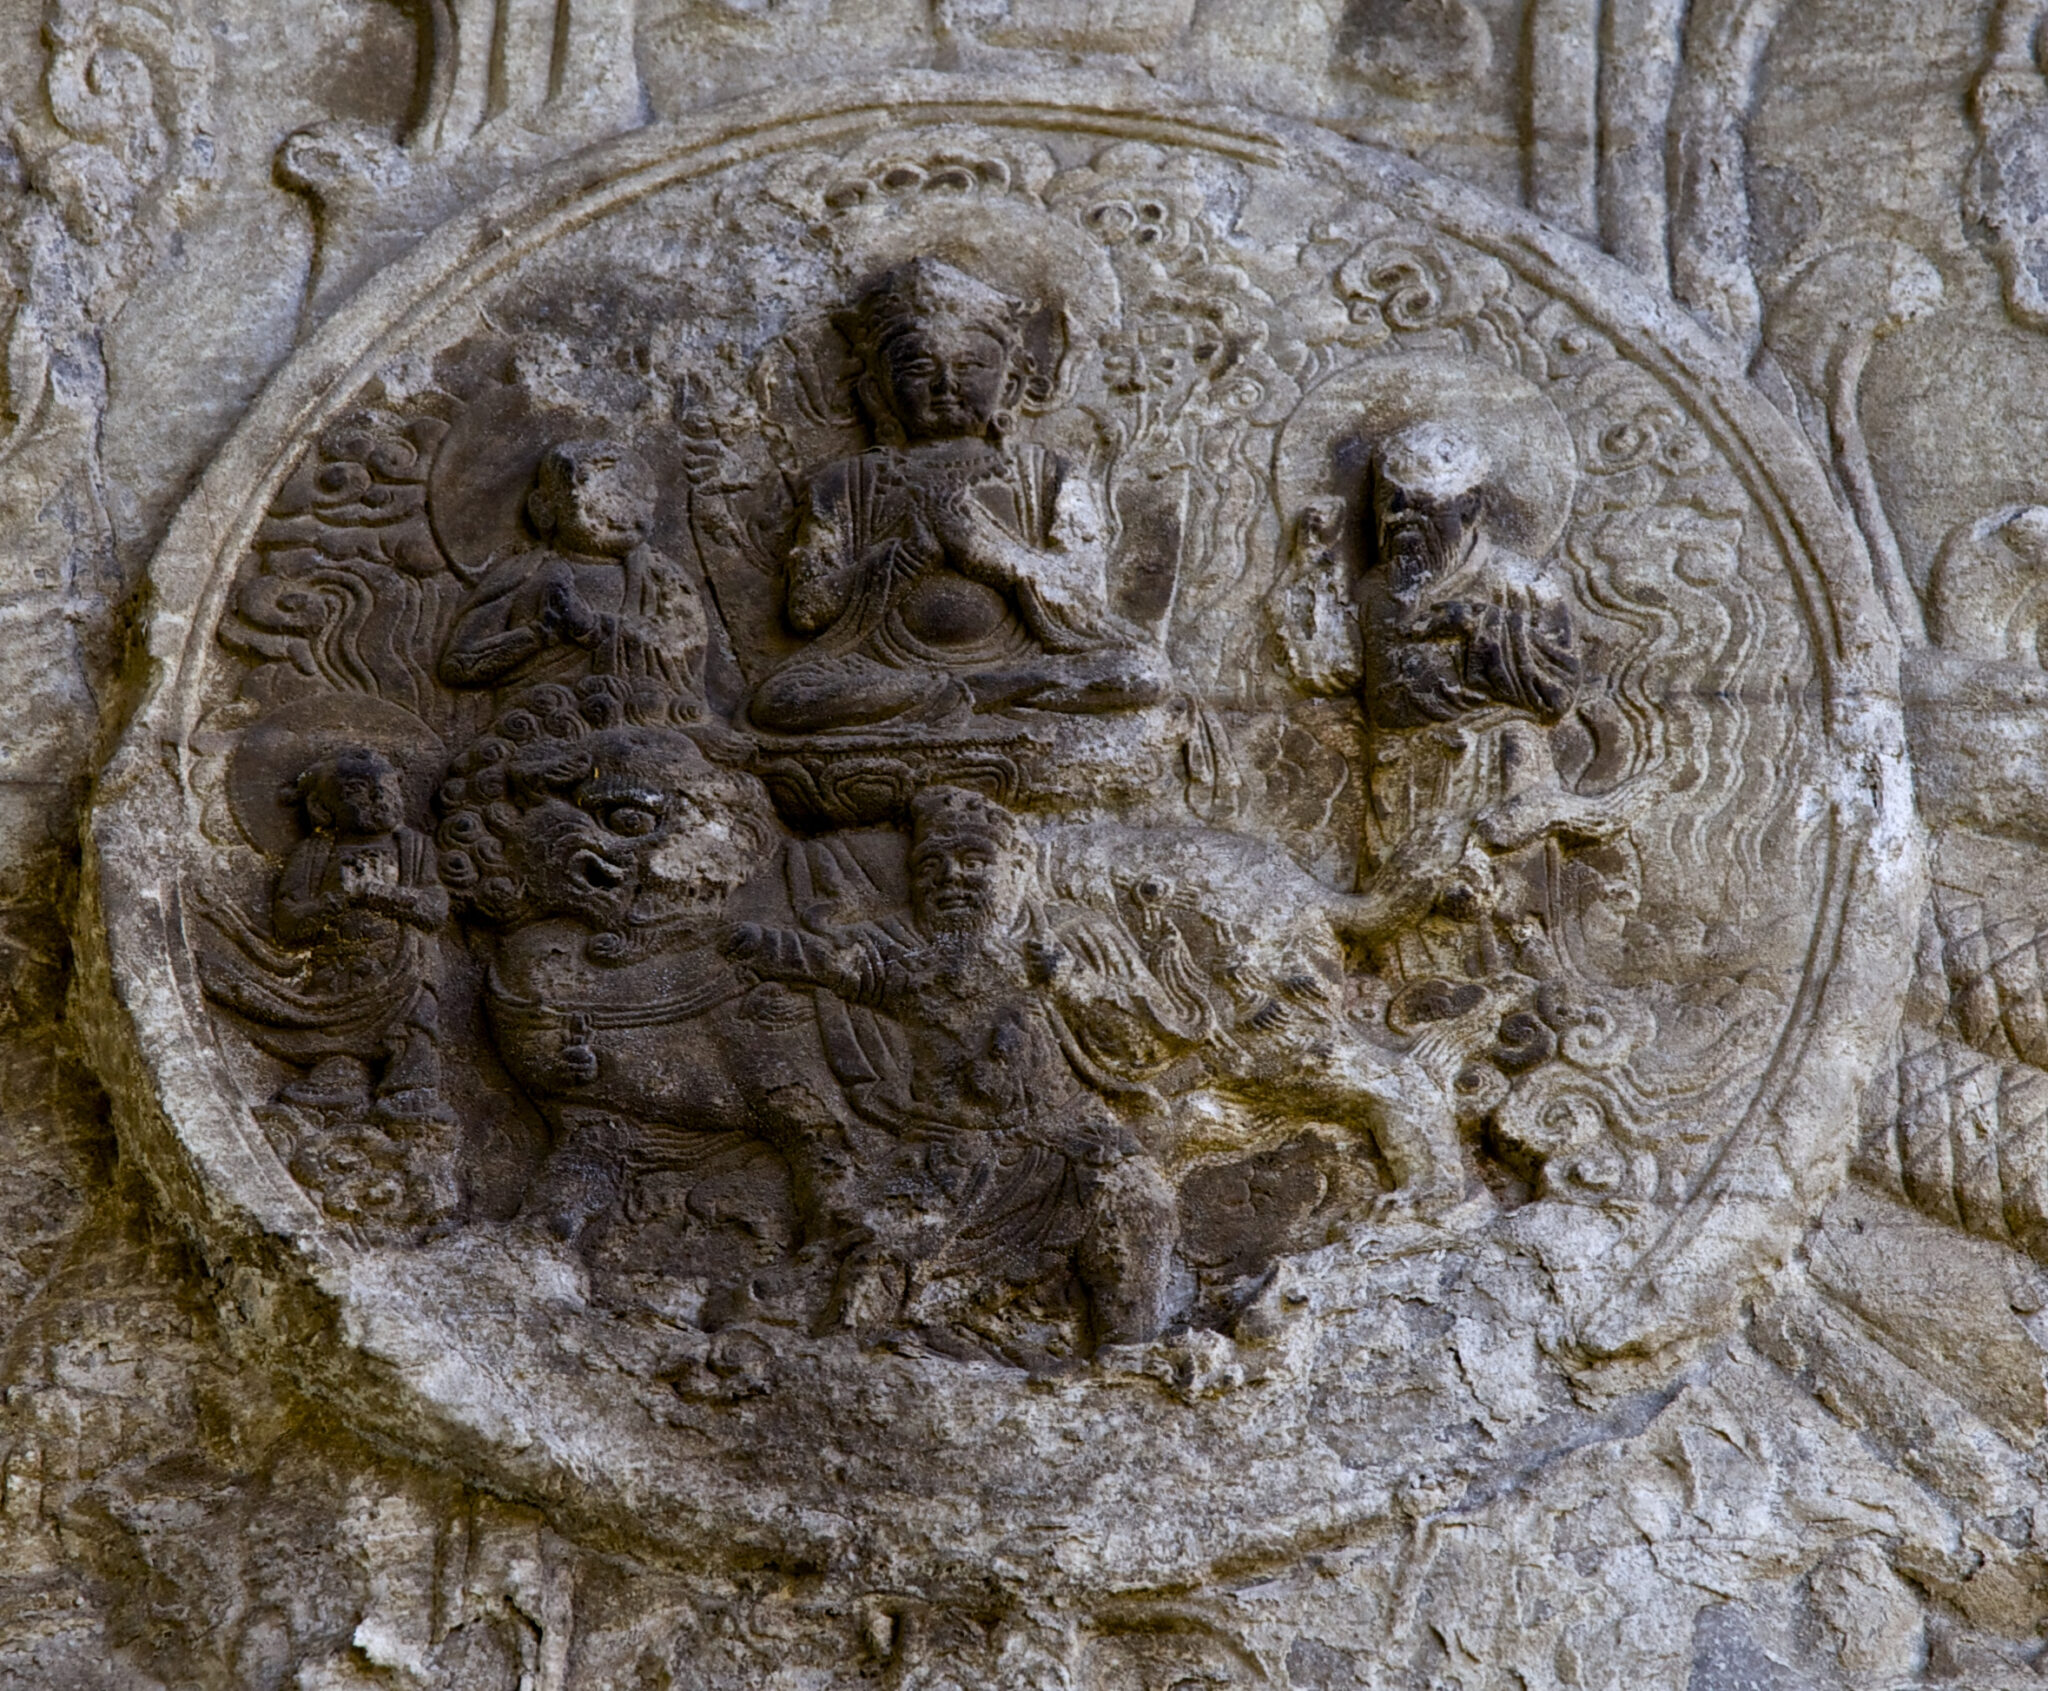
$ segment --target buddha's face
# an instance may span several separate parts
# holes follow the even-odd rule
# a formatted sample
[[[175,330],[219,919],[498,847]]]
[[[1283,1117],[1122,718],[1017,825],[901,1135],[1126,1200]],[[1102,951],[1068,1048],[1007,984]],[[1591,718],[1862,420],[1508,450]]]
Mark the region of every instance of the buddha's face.
[[[911,442],[986,436],[1007,395],[1013,364],[1012,352],[995,333],[939,314],[888,338],[877,351],[878,368],[873,373],[889,410]]]

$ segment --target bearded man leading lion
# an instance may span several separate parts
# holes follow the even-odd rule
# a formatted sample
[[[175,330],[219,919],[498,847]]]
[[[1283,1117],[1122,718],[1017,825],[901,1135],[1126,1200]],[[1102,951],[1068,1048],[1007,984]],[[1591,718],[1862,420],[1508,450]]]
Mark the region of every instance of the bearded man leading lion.
[[[1108,915],[1034,890],[1032,839],[1019,819],[977,794],[937,787],[919,795],[907,840],[908,911],[837,928],[812,908],[799,926],[787,886],[789,842],[753,778],[712,762],[682,730],[630,723],[600,677],[571,688],[536,687],[459,761],[442,790],[442,875],[485,937],[489,1023],[505,1066],[547,1117],[552,1146],[525,1199],[525,1217],[568,1241],[619,1207],[639,1175],[688,1165],[717,1137],[766,1143],[786,1162],[806,1253],[787,1270],[783,1318],[958,1338],[992,1307],[1073,1280],[1096,1342],[1142,1342],[1176,1312],[1176,1196],[1132,1127],[1162,1103],[1130,1063],[1200,1052],[1220,1071],[1260,1059],[1266,1021],[1225,1042],[1201,1002],[1153,976]],[[1381,1146],[1423,1202],[1455,1200],[1457,1151],[1442,1086],[1391,1062],[1343,1081],[1388,1122],[1441,1122]],[[888,1022],[899,1062],[857,1074],[820,1031],[825,1002],[856,1005]],[[1322,894],[1316,920],[1341,919],[1362,901]]]

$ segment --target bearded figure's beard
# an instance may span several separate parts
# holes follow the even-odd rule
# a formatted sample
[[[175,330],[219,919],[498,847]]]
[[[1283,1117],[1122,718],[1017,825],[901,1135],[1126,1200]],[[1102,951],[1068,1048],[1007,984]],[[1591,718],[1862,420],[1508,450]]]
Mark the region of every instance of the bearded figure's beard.
[[[1447,536],[1442,526],[1424,517],[1387,521],[1382,530],[1382,551],[1388,562],[1393,593],[1403,601],[1412,600],[1449,572],[1460,559],[1463,535]]]
[[[933,938],[948,937],[974,938],[989,936],[996,926],[994,908],[984,900],[942,908],[927,905],[920,913],[920,924]]]

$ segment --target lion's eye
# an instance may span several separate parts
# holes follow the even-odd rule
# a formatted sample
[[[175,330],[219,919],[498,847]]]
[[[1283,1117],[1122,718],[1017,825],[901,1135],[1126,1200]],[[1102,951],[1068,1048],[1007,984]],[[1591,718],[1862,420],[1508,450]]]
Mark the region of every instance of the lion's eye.
[[[605,817],[605,824],[611,832],[630,837],[643,836],[652,832],[656,826],[658,819],[652,811],[638,805],[621,805],[610,810]]]

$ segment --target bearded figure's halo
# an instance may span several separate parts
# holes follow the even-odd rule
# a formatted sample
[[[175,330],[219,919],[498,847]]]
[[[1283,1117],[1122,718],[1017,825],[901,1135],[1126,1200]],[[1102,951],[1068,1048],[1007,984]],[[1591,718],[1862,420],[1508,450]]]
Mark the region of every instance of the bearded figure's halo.
[[[1530,556],[1542,557],[1555,546],[1570,515],[1576,479],[1576,454],[1570,430],[1550,400],[1526,378],[1478,360],[1441,354],[1415,354],[1380,359],[1336,372],[1308,393],[1282,431],[1275,448],[1274,497],[1283,521],[1290,521],[1313,499],[1336,495],[1360,523],[1371,460],[1379,445],[1410,425],[1430,422],[1456,432],[1476,447],[1490,468],[1486,479],[1488,531],[1502,544]]]

